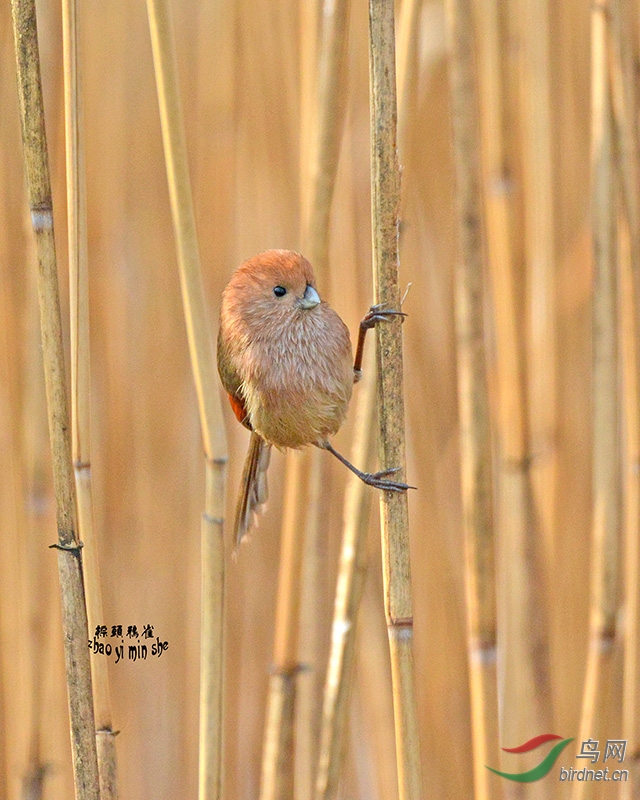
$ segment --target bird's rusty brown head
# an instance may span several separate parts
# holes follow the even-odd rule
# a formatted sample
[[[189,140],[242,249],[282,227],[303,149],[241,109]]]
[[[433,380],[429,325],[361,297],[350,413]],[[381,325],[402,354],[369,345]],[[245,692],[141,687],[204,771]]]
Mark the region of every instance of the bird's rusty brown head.
[[[321,301],[315,285],[315,278],[311,264],[299,253],[287,250],[270,250],[252,257],[243,263],[235,272],[226,291],[236,310],[246,320],[260,318],[264,319],[285,318],[312,310],[319,305]]]

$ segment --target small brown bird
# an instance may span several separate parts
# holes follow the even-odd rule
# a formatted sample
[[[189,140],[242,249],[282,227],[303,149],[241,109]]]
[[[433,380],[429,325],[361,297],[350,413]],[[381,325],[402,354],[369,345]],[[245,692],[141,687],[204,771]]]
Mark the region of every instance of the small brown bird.
[[[250,529],[254,514],[267,499],[266,473],[272,444],[281,449],[315,445],[329,451],[366,483],[384,490],[403,491],[409,488],[406,484],[386,479],[395,469],[374,473],[361,472],[333,448],[329,440],[339,429],[345,419],[354,381],[359,379],[364,340],[367,329],[402,312],[374,306],[361,323],[355,363],[348,329],[338,315],[318,294],[312,267],[302,255],[288,250],[271,250],[248,259],[237,269],[223,293],[217,351],[219,373],[236,417],[252,434],[243,473],[235,521],[235,536],[237,546]]]

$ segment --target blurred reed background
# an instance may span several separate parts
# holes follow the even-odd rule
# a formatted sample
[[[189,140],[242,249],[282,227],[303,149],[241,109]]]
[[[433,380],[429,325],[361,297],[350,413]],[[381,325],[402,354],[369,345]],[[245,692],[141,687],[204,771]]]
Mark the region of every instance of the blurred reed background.
[[[640,748],[638,685],[638,325],[640,306],[636,111],[638,5],[627,0],[590,5],[572,0],[475,0],[471,3],[404,0],[397,6],[400,162],[402,166],[400,285],[413,284],[405,303],[404,343],[408,481],[420,488],[409,496],[414,613],[415,672],[424,798],[637,797],[640,790],[632,780]],[[144,2],[79,2],[79,57],[86,174],[91,363],[91,450],[94,514],[100,562],[104,625],[150,625],[169,650],[143,662],[108,662],[120,798],[188,798],[197,796],[200,627],[200,523],[205,493],[200,424],[185,332],[147,15]],[[0,502],[0,798],[69,798],[73,791],[56,558],[48,548],[56,536],[35,281],[35,250],[28,220],[9,3],[0,7]],[[171,3],[205,293],[215,326],[221,290],[241,260],[270,246],[300,249],[308,239],[309,173],[322,3],[175,0]],[[471,561],[465,558],[458,396],[455,289],[461,173],[454,165],[447,41],[456,53],[452,12],[474,14],[478,151],[478,262],[484,275],[486,360],[492,431],[498,643],[497,690],[486,742],[489,765],[512,772],[536,766],[542,751],[500,759],[500,746],[514,747],[543,732],[574,738],[549,776],[536,784],[511,783],[474,767],[471,698],[479,679],[473,658],[492,659],[492,642],[467,623]],[[270,501],[257,530],[233,560],[233,541],[226,541],[225,798],[258,798],[277,594],[286,458],[275,453],[270,470]],[[353,331],[372,302],[367,3],[351,3],[344,77],[345,118],[330,223],[329,257],[318,287]],[[351,800],[398,798],[389,658],[383,606],[377,495],[372,489],[359,508],[370,521],[340,797]],[[299,749],[296,798],[311,798],[342,529],[345,471],[329,456],[321,458],[317,501],[301,485],[299,516],[315,501],[322,511],[303,583],[316,593],[302,604]],[[61,11],[57,4],[39,2],[38,22],[65,337],[69,330]],[[576,755],[587,738],[627,740],[628,784],[559,784],[558,767],[584,767]],[[248,436],[225,405],[229,451],[227,517],[231,516]],[[356,421],[353,413],[335,443],[348,454]]]

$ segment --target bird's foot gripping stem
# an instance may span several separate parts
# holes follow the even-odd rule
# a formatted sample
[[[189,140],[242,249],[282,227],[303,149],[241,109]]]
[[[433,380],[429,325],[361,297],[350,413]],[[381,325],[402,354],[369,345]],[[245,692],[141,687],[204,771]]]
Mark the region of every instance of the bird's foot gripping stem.
[[[354,365],[354,382],[358,382],[362,376],[362,363],[364,343],[367,331],[380,322],[388,322],[394,317],[400,317],[403,322],[407,314],[400,310],[386,308],[386,303],[380,303],[372,306],[360,323],[358,340]]]
[[[360,324],[361,328],[369,329],[375,326],[378,322],[389,321],[392,317],[397,316],[401,317],[403,321],[407,314],[401,310],[387,309],[385,303],[379,303],[372,306],[363,319]]]
[[[369,473],[363,472],[357,473],[363,482],[375,488],[387,491],[393,491],[398,492],[405,491],[411,488],[416,488],[405,483],[397,481],[389,480],[386,477],[400,471],[399,467],[390,469],[381,471],[374,473]]]
[[[374,473],[369,473],[361,471],[352,464],[326,441],[318,445],[327,450],[366,484],[385,491],[401,492],[417,488],[402,482],[390,480],[386,477],[400,471],[399,467],[385,470]]]

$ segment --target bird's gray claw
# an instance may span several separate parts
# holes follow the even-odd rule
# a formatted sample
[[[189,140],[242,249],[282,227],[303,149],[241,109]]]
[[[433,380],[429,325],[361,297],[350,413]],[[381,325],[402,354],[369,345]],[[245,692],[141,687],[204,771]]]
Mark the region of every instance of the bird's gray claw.
[[[385,477],[399,471],[399,467],[372,473],[365,473],[363,479],[367,484],[382,490],[400,492],[418,488],[402,482],[392,481]]]
[[[399,316],[403,322],[407,314],[403,311],[386,308],[386,303],[373,304],[369,311],[365,316],[361,324],[367,327],[372,327],[379,322],[388,321],[395,316]]]

